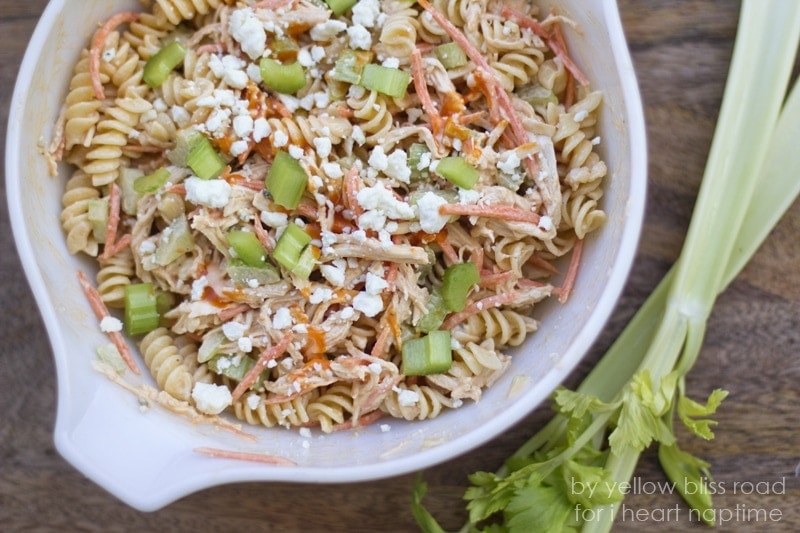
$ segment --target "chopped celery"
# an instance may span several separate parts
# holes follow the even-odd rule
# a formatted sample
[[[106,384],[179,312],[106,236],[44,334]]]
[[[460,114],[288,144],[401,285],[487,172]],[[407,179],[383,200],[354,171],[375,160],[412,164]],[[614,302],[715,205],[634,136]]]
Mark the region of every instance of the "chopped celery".
[[[141,194],[157,192],[160,189],[166,184],[172,173],[166,168],[162,167],[153,173],[147,175],[141,176],[134,181],[133,188],[136,192]]]
[[[280,275],[276,268],[271,264],[266,262],[261,266],[250,266],[238,260],[229,260],[226,269],[228,275],[235,285],[242,287],[249,287],[253,282],[259,285],[265,285],[274,283],[280,280]]]
[[[454,42],[437,45],[434,49],[435,54],[445,69],[451,69],[460,67],[466,65],[468,61],[466,54],[458,44]]]
[[[157,300],[155,288],[151,283],[138,283],[125,286],[124,293],[124,323],[126,332],[132,336],[144,334],[156,329],[159,325],[159,321],[160,317],[157,308]]]
[[[271,256],[282,266],[291,272],[297,266],[304,251],[312,239],[310,235],[294,223],[289,223],[278,240]]]
[[[219,375],[224,376],[235,381],[241,381],[244,377],[255,365],[256,361],[250,357],[239,354],[237,355],[229,355],[223,354],[214,357],[208,361],[208,368]],[[264,378],[261,374],[254,384],[249,389],[257,389],[263,382]]]
[[[325,0],[325,2],[334,14],[338,16],[343,14],[348,11],[351,7],[357,3],[357,0]]]
[[[374,54],[369,51],[346,49],[340,53],[340,54],[331,73],[331,78],[338,81],[346,82],[352,84],[358,84],[361,79],[361,75],[364,68],[372,59]]]
[[[162,266],[168,265],[183,255],[193,250],[194,246],[194,240],[192,236],[188,222],[185,215],[180,215],[171,221],[170,225],[162,232],[162,236],[156,248],[154,255],[155,264]]]
[[[402,373],[407,376],[438,374],[448,371],[452,363],[451,335],[449,331],[443,330],[435,330],[420,338],[409,340],[404,343],[402,349]]]
[[[165,82],[169,75],[183,60],[186,54],[186,50],[180,42],[175,41],[163,47],[155,54],[148,59],[143,69],[143,79],[147,85],[153,88],[157,88]]]
[[[253,267],[262,267],[266,265],[266,251],[264,247],[253,232],[240,230],[230,230],[227,234],[228,243],[242,262],[246,265]]]
[[[92,235],[95,240],[100,243],[105,243],[105,234],[108,223],[108,202],[106,198],[88,200],[87,206],[87,218],[91,225],[92,229]]]
[[[211,143],[208,138],[201,134],[196,136],[191,137],[190,142],[188,155],[186,157],[186,164],[193,172],[198,177],[202,179],[211,179],[219,176],[226,167],[226,163]]]
[[[316,263],[318,256],[318,249],[312,245],[308,245],[302,251],[295,266],[291,270],[292,273],[299,277],[306,279],[309,277]]]
[[[123,374],[128,368],[118,349],[114,343],[108,343],[97,348],[96,353],[97,351],[98,360],[112,368],[116,372],[119,374]]]
[[[394,98],[401,98],[405,96],[409,82],[411,81],[411,76],[408,72],[395,68],[385,67],[381,65],[373,64],[368,64],[363,68],[359,85],[369,90],[373,90]]]
[[[431,160],[431,153],[427,145],[423,143],[414,143],[409,146],[407,163],[411,171],[410,179],[413,181],[418,181],[429,177],[428,165],[424,165],[424,168],[420,169],[420,163],[422,163],[424,159],[427,159],[427,163],[429,164]]]
[[[545,105],[550,103],[557,104],[558,100],[557,96],[549,89],[537,84],[523,87],[518,91],[518,96],[529,103],[533,106],[538,106]]]
[[[435,172],[454,184],[465,189],[471,189],[477,182],[479,178],[479,173],[477,169],[466,161],[463,157],[457,156],[449,156],[440,160],[435,168]]]
[[[442,297],[448,309],[455,312],[460,312],[465,308],[467,296],[474,285],[480,282],[480,276],[477,268],[475,264],[470,262],[451,265],[446,269],[443,277],[442,292]]]
[[[306,85],[306,76],[305,71],[300,63],[296,62],[283,64],[273,59],[264,57],[260,60],[260,71],[263,82],[270,88],[281,94],[294,94]]]
[[[426,306],[427,312],[417,323],[417,328],[421,331],[427,333],[436,330],[440,327],[449,311],[442,298],[441,291],[437,288],[431,292]]]
[[[265,185],[276,204],[289,209],[296,208],[306,188],[308,180],[308,175],[299,162],[285,151],[280,151],[276,154],[266,178]]]
[[[198,349],[197,359],[198,363],[202,363],[207,362],[213,358],[217,353],[226,339],[221,329],[217,329],[210,332],[205,335]]]
[[[176,136],[174,148],[166,154],[169,161],[175,165],[182,167],[187,166],[187,158],[193,146],[200,142],[199,137],[203,137],[203,134],[196,130],[192,129],[188,129],[178,131]]]
[[[121,170],[118,182],[121,190],[121,211],[127,215],[136,215],[138,202],[140,195],[134,189],[134,181],[145,174],[140,169],[134,169],[126,167]]]

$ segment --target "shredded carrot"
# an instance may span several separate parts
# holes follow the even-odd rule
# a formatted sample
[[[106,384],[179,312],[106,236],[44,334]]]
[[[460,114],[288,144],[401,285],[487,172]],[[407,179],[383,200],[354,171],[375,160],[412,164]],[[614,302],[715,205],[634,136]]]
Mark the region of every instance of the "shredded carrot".
[[[475,302],[468,304],[464,310],[460,312],[450,314],[444,321],[441,327],[444,330],[449,330],[470,317],[486,309],[502,306],[513,301],[516,297],[515,292],[505,292],[505,293],[489,296]]]
[[[480,279],[481,277],[480,286],[483,287],[492,287],[501,284],[514,278],[516,275],[513,271],[493,272],[484,270],[480,272]]]
[[[101,296],[82,271],[78,271],[77,275],[82,288],[97,319],[100,320],[111,316]],[[112,331],[107,334],[118,350],[125,363],[131,371],[138,375],[140,374],[138,367],[121,333]]]
[[[254,216],[254,232],[260,243],[263,245],[267,252],[271,252],[274,247],[274,243],[273,239],[263,226],[260,216]]]
[[[530,29],[536,34],[543,38],[551,49],[562,61],[566,69],[574,76],[577,81],[583,85],[588,85],[589,83],[586,77],[570,57],[564,44],[563,35],[559,39],[560,28],[557,28],[554,32],[550,32],[538,22],[527,15],[516,10],[504,4],[501,10],[501,15],[513,19],[521,26]]]
[[[559,302],[565,303],[569,297],[574,285],[577,276],[577,272],[582,254],[583,240],[579,239],[574,244],[569,266],[563,283],[560,290],[559,298]]]
[[[265,187],[265,184],[263,180],[251,180],[239,174],[233,173],[226,176],[223,175],[223,179],[231,185],[234,186],[239,186],[258,192],[262,191]]]
[[[379,410],[375,410],[361,416],[355,421],[351,419],[340,424],[333,425],[333,431],[343,431],[366,426],[375,422],[384,416],[383,412]]]
[[[282,466],[296,466],[295,462],[283,457],[265,454],[252,453],[206,447],[197,447],[194,451],[211,457],[242,460]]]
[[[183,183],[179,183],[173,185],[166,189],[166,192],[172,193],[180,195],[186,195],[186,189],[184,184]]]
[[[484,252],[483,248],[477,247],[470,250],[470,260],[474,263],[476,267],[479,272],[483,270],[484,262]]]
[[[558,274],[559,270],[549,261],[546,260],[535,254],[534,254],[529,258],[528,263],[538,268],[540,268],[554,274]]]
[[[437,242],[441,248],[444,255],[450,264],[458,263],[459,259],[457,253],[453,247],[448,241]]]
[[[439,207],[439,215],[446,215],[475,216],[501,219],[505,220],[523,222],[534,224],[538,224],[540,220],[540,216],[533,212],[506,205],[454,204],[444,204]]]
[[[292,338],[291,333],[286,333],[282,339],[276,344],[264,350],[260,355],[256,363],[244,376],[232,393],[232,402],[236,402],[244,393],[257,379],[259,375],[266,367],[269,361],[274,360],[285,352]]]
[[[103,253],[99,257],[100,260],[105,260],[112,256],[116,239],[117,232],[120,219],[121,193],[119,186],[113,182],[110,184],[108,206],[108,217],[105,235],[105,244]]]
[[[207,43],[197,47],[196,52],[198,55],[207,54],[224,54],[227,48],[224,43]]]
[[[126,234],[117,239],[112,249],[106,258],[109,259],[118,253],[125,248],[129,246],[132,241],[132,237],[130,234]]]
[[[361,183],[359,177],[359,170],[357,166],[353,165],[345,177],[343,184],[343,198],[345,207],[350,210],[355,219],[363,213],[363,209],[357,199],[357,195],[360,189]]]
[[[431,98],[426,81],[420,50],[416,48],[411,53],[412,75],[415,90],[423,109],[428,116],[431,123],[431,129],[434,135],[435,142],[442,131],[442,118],[435,106]]]
[[[385,354],[389,338],[391,334],[391,328],[383,326],[380,330],[377,337],[372,349],[370,353],[373,357],[381,357]]]
[[[263,0],[253,5],[253,9],[273,9],[286,8],[294,5],[296,0]]]
[[[138,19],[140,13],[132,12],[121,12],[110,17],[98,30],[93,37],[90,48],[90,56],[89,71],[95,95],[98,100],[103,100],[105,96],[102,80],[100,78],[100,60],[104,43],[109,34],[122,24],[132,22]]]
[[[226,322],[252,308],[247,304],[241,303],[243,304],[237,304],[223,309],[218,312],[217,316],[221,321]]]

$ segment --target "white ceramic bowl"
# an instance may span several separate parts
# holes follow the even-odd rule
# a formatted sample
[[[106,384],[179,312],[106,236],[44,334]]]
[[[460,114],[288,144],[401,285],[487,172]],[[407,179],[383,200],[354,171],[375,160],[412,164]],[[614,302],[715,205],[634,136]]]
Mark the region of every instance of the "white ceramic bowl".
[[[602,153],[610,169],[604,206],[609,216],[608,225],[585,245],[583,262],[573,297],[565,306],[554,305],[544,314],[540,330],[516,353],[509,371],[477,402],[424,422],[391,421],[391,431],[383,433],[377,426],[306,439],[293,430],[252,428],[259,440],[256,444],[214,428],[193,425],[156,407],[142,413],[135,397],[96,372],[91,365],[96,347],[106,342],[73,273],[79,268],[90,270],[93,265],[68,254],[59,222],[60,201],[64,180],[50,177],[38,147],[50,134],[68,86],[72,66],[97,24],[112,12],[137,8],[137,1],[53,0],[47,7],[31,39],[18,77],[10,113],[6,155],[7,198],[18,250],[52,344],[58,377],[58,410],[54,436],[57,449],[78,470],[128,504],[141,510],[154,510],[192,492],[217,484],[242,481],[348,482],[402,475],[450,459],[488,441],[513,425],[541,403],[579,362],[603,327],[620,294],[633,260],[643,217],[646,177],[646,145],[641,103],[616,4],[611,0],[545,0],[538,3],[552,6],[578,23],[582,32],[566,31],[571,53],[595,86],[606,93],[600,130]],[[272,453],[293,459],[298,467],[271,466],[205,457],[192,451],[200,445]],[[529,376],[527,385],[509,395],[514,376]],[[298,444],[309,439],[308,449]]]

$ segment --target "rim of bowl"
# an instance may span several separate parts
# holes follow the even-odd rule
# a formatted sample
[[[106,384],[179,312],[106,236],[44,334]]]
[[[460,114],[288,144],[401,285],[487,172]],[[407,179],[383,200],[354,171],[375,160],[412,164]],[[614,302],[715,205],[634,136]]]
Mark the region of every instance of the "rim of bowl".
[[[31,37],[18,72],[10,107],[7,135],[5,164],[7,195],[12,231],[20,259],[47,333],[53,353],[57,377],[57,411],[54,438],[59,453],[77,468],[120,499],[141,510],[153,510],[202,488],[233,482],[266,480],[296,482],[335,483],[354,482],[393,477],[435,465],[454,458],[495,438],[532,411],[549,392],[535,402],[518,401],[496,417],[480,433],[474,432],[455,438],[446,445],[425,449],[414,455],[380,463],[343,468],[293,467],[282,474],[284,469],[254,471],[243,466],[216,473],[210,480],[207,472],[164,486],[159,494],[133,495],[114,485],[113,481],[91,473],[92,466],[65,436],[59,424],[65,393],[69,388],[65,380],[62,357],[58,347],[63,346],[62,335],[39,268],[27,239],[28,229],[22,209],[19,173],[20,159],[15,147],[21,135],[20,116],[28,100],[27,88],[33,80],[35,64],[45,44],[45,36],[67,0],[50,0]],[[647,175],[647,145],[641,97],[624,33],[616,1],[602,3],[604,16],[620,77],[622,91],[625,96],[624,117],[631,141],[630,152],[630,196],[626,216],[637,223],[626,224],[622,232],[619,249],[611,268],[613,273],[597,304],[598,311],[593,312],[557,367],[547,373],[542,380],[548,382],[525,396],[541,395],[540,390],[551,391],[566,378],[588,351],[609,318],[623,290],[634,261],[643,224]]]

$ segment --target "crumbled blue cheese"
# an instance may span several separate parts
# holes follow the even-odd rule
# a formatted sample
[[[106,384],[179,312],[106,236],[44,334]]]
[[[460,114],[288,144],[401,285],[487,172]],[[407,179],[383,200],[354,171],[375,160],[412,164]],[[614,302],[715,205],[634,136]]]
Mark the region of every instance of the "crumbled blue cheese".
[[[263,117],[259,117],[254,121],[253,125],[252,136],[253,140],[257,143],[267,137],[271,134],[271,128],[267,120]]]
[[[380,295],[382,291],[389,287],[388,282],[379,275],[375,274],[371,272],[366,273],[365,286],[365,290],[368,294],[375,295]]]
[[[318,24],[311,28],[310,33],[312,40],[319,42],[325,42],[330,41],[347,28],[347,24],[345,22],[338,20],[330,19],[322,23]]]
[[[257,394],[249,394],[246,400],[249,409],[254,410],[258,408],[261,404],[261,397]]]
[[[242,51],[246,53],[251,59],[255,60],[261,57],[264,53],[266,45],[266,33],[263,24],[255,15],[252,9],[248,8],[244,8],[232,11],[229,21],[228,29],[231,36],[240,44]]]
[[[330,300],[333,296],[333,292],[330,288],[322,286],[318,286],[309,296],[309,303],[314,304],[318,304]]]
[[[443,197],[433,192],[429,191],[417,200],[417,205],[419,216],[420,226],[423,231],[431,234],[438,233],[449,221],[449,215],[439,215],[439,207],[448,203]]]
[[[332,150],[332,143],[330,138],[326,137],[316,137],[313,141],[317,154],[321,158],[327,158],[331,154]]]
[[[231,187],[226,181],[219,179],[214,179],[204,180],[195,176],[191,176],[184,181],[186,192],[186,200],[192,203],[207,206],[213,208],[221,208],[228,204],[231,192]]]
[[[230,390],[225,386],[207,383],[196,382],[191,393],[192,398],[198,411],[208,414],[213,415],[219,414],[226,408],[232,404],[232,398]]]
[[[284,213],[268,211],[262,211],[260,214],[260,220],[266,225],[270,227],[277,228],[285,226],[288,224],[288,215]]]
[[[370,294],[364,291],[361,291],[353,298],[353,308],[361,312],[368,317],[372,317],[383,311],[383,299],[378,295]]]
[[[192,282],[191,291],[191,299],[194,301],[200,300],[204,294],[205,288],[209,286],[207,277],[204,275],[197,279]]]
[[[381,8],[378,0],[359,0],[351,9],[351,14],[353,25],[360,25],[366,28],[371,28],[375,27],[379,20],[379,16],[381,15]]]
[[[554,227],[552,219],[546,215],[541,216],[537,225],[538,228],[546,232],[551,231]]]
[[[411,170],[408,164],[407,154],[403,149],[399,149],[392,152],[387,158],[386,166],[384,169],[384,173],[388,176],[402,183],[410,183]]]
[[[397,393],[398,401],[399,405],[404,406],[413,406],[419,402],[419,394],[414,391],[406,389],[401,389],[398,387],[393,387],[393,391]]]
[[[372,37],[370,31],[362,25],[354,25],[347,28],[347,32],[351,48],[356,49],[370,50],[372,43]]]
[[[114,317],[110,316],[105,316],[100,322],[100,328],[102,332],[110,333],[113,332],[118,332],[122,330],[123,326],[122,322],[118,319]]]
[[[332,285],[336,287],[341,287],[345,284],[346,262],[343,260],[336,260],[329,264],[324,264],[320,266],[320,271],[323,277]]]
[[[243,336],[237,340],[237,345],[239,349],[243,352],[248,353],[252,351],[253,345],[252,338],[248,336]]]
[[[392,192],[381,183],[376,183],[375,185],[361,189],[357,194],[357,202],[366,210],[378,210],[383,212],[388,218],[397,219],[411,219],[415,217],[414,209],[407,203],[396,198]]]
[[[293,320],[290,312],[288,308],[283,307],[276,311],[272,318],[272,326],[277,329],[285,329],[291,327],[293,323]]]
[[[228,340],[235,341],[242,337],[246,329],[244,325],[238,322],[228,322],[222,325],[222,331],[225,336]]]

